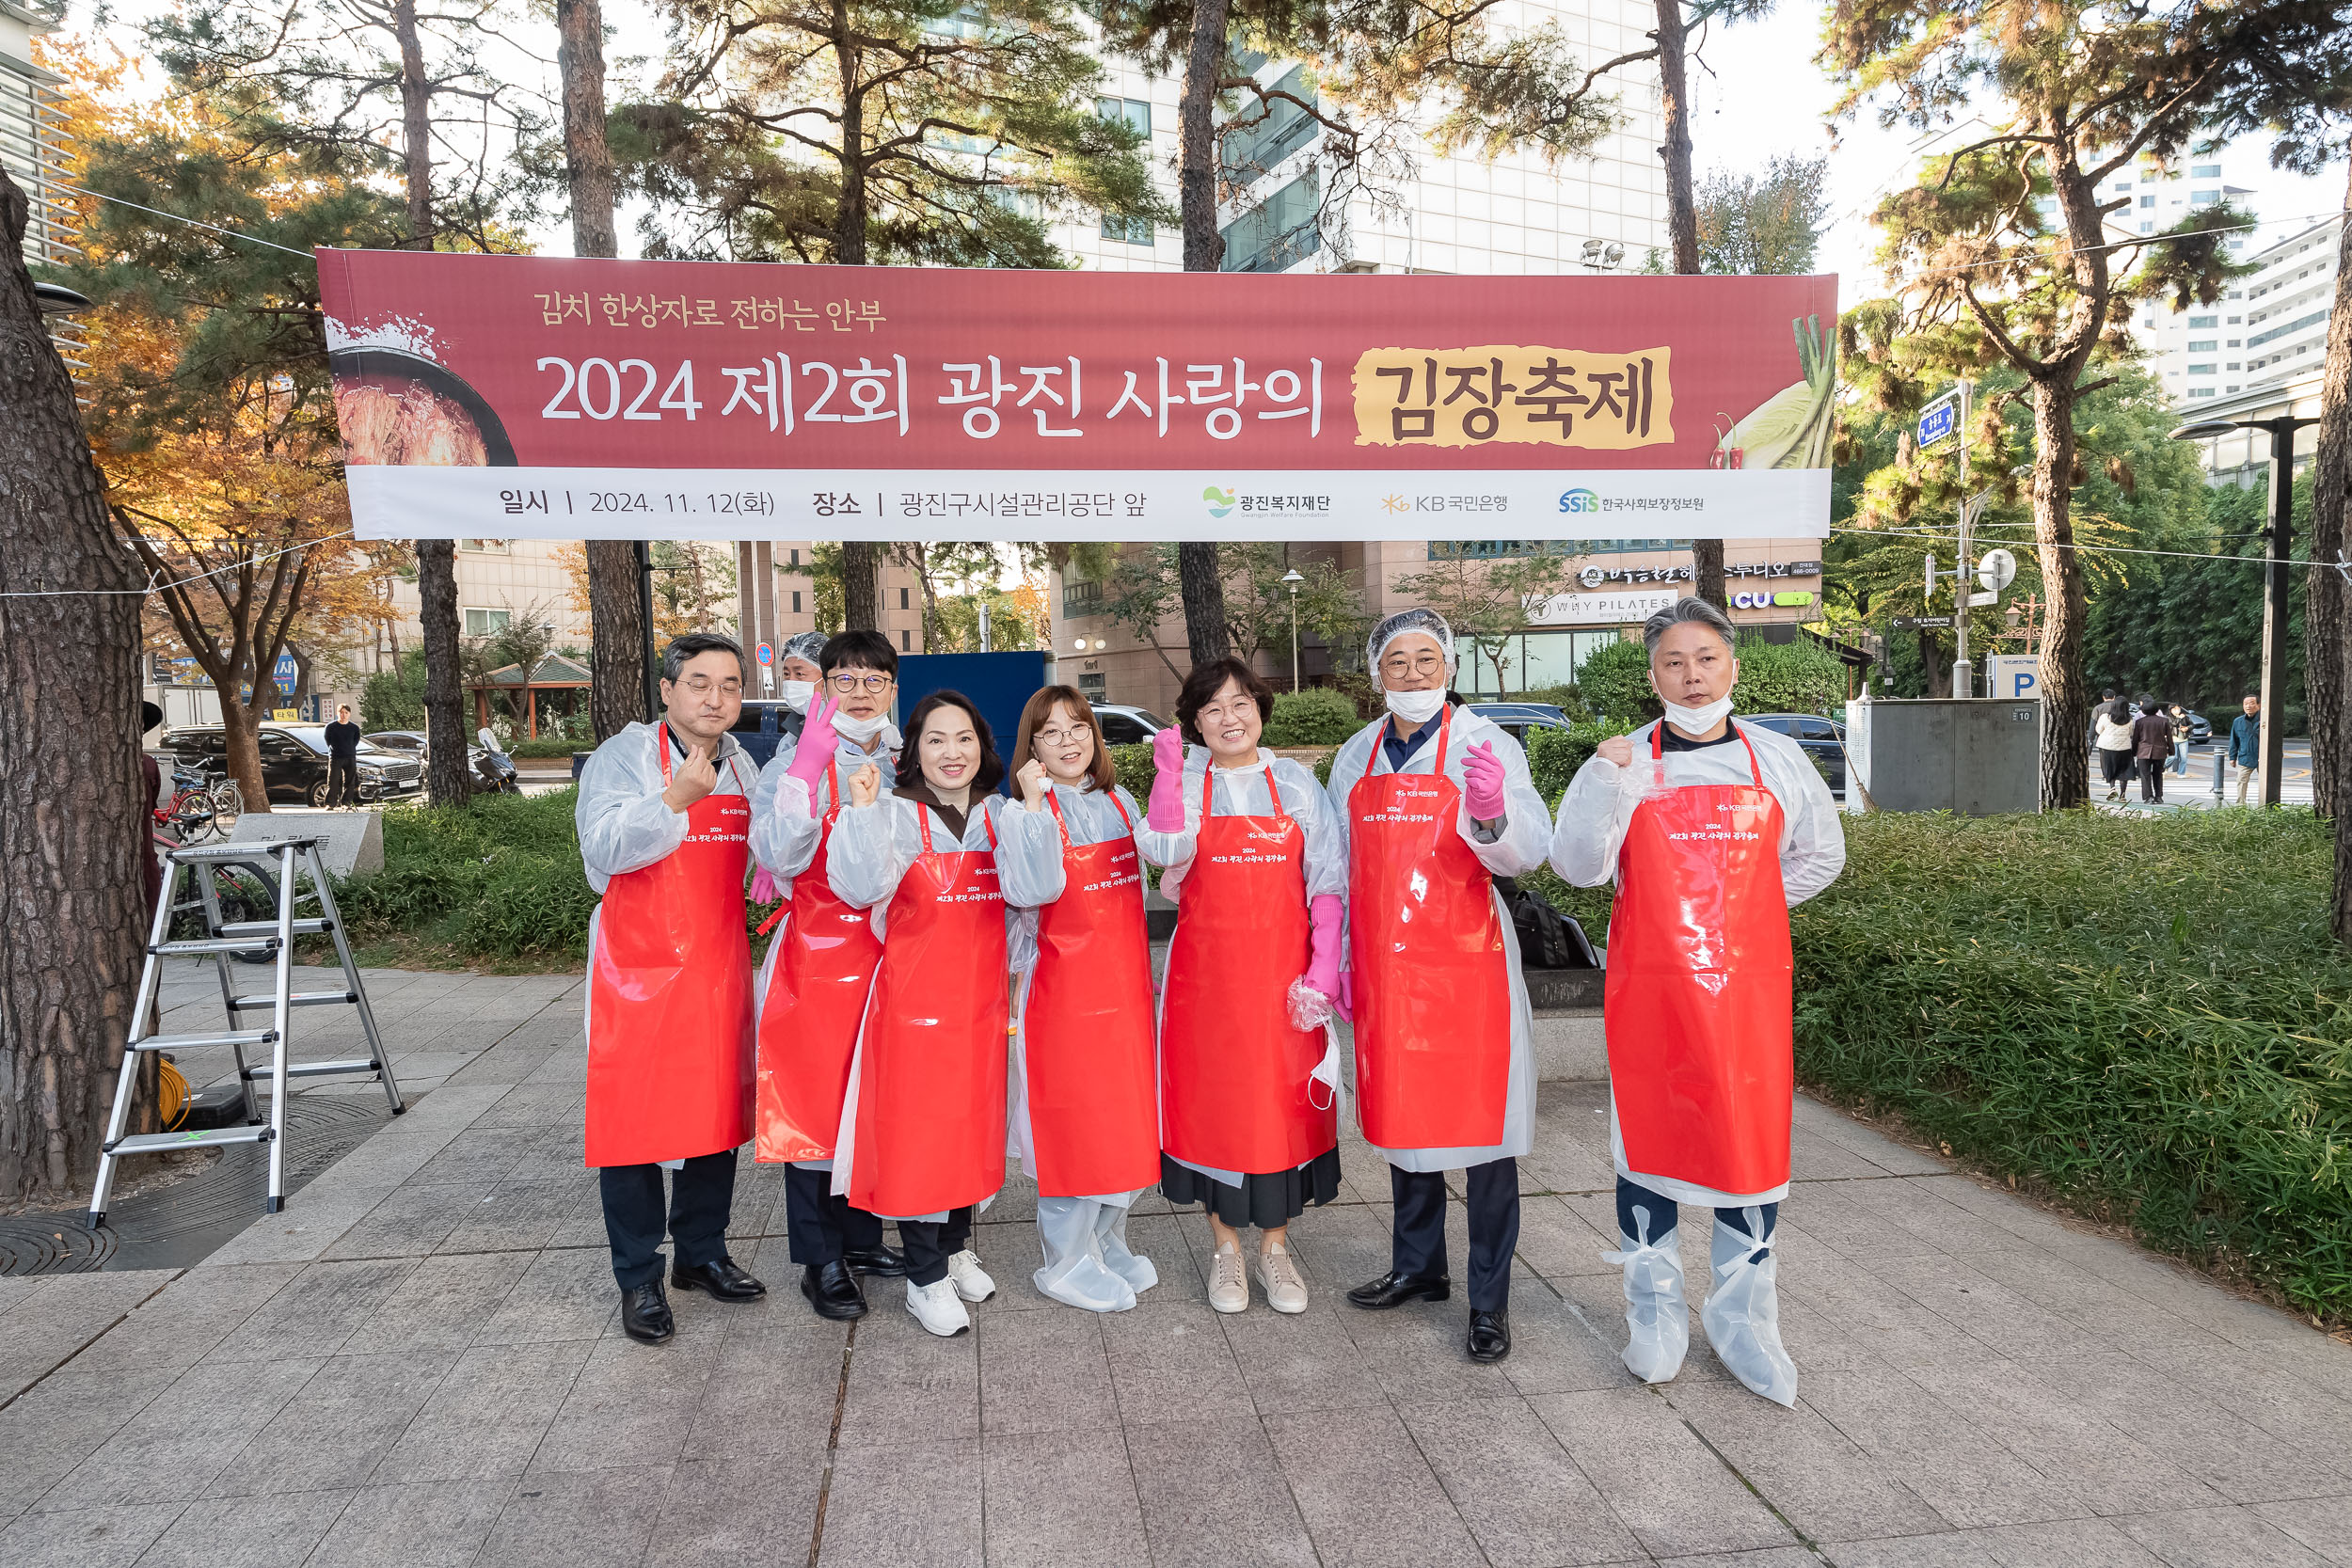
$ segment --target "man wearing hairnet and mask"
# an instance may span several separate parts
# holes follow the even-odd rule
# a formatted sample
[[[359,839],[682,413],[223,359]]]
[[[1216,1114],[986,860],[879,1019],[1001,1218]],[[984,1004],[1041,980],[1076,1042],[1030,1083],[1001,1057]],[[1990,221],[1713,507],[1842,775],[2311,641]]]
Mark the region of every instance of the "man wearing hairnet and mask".
[[[1680,1203],[1713,1209],[1710,1283],[1701,1320],[1721,1362],[1753,1392],[1793,1406],[1798,1377],[1778,1334],[1774,1238],[1779,1205],[1788,1192],[1793,1083],[1791,946],[1788,909],[1828,887],[1845,864],[1842,831],[1829,788],[1801,746],[1776,732],[1729,720],[1739,666],[1728,619],[1707,601],[1686,596],[1645,624],[1651,679],[1664,720],[1600,744],[1562,800],[1550,863],[1572,884],[1614,883],[1604,1006],[1621,1249],[1603,1258],[1623,1267],[1629,1335],[1624,1362],[1647,1383],[1673,1379],[1688,1352],[1689,1323],[1677,1225]]]
[[[780,648],[780,698],[786,711],[778,727],[784,736],[796,738],[803,733],[810,706],[822,681],[821,656],[828,639],[821,633],[811,631],[794,635],[785,641]]]
[[[754,1023],[744,893],[755,771],[729,732],[742,706],[743,661],[739,646],[723,636],[697,632],[673,640],[661,658],[661,719],[627,727],[598,747],[582,769],[575,814],[586,878],[601,899],[589,929],[585,1164],[596,1168],[626,1333],[648,1343],[671,1338],[675,1322],[661,1282],[664,1228],[674,1243],[671,1281],[729,1303],[756,1300],[766,1289],[729,1259],[725,1243],[739,1147],[751,1137]],[[663,1170],[673,1172],[665,1205]]]
[[[1444,1171],[1467,1170],[1469,1354],[1475,1361],[1499,1361],[1509,1353],[1508,1284],[1520,1215],[1516,1158],[1531,1151],[1534,1094],[1531,1012],[1513,924],[1492,882],[1541,864],[1550,839],[1550,820],[1518,744],[1491,722],[1448,701],[1454,666],[1454,638],[1443,617],[1420,608],[1391,616],[1374,630],[1366,655],[1390,712],[1340,748],[1327,785],[1344,838],[1349,866],[1347,970],[1341,974],[1343,1004],[1353,1015],[1359,1117],[1365,1137],[1392,1166],[1392,1270],[1347,1293],[1351,1304],[1372,1311],[1449,1297]]]

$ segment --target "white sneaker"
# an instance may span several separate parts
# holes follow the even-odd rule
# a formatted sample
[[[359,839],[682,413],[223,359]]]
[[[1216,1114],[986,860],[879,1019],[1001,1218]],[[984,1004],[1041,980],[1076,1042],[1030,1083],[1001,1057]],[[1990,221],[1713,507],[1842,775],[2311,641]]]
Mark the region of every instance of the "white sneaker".
[[[929,1286],[919,1286],[908,1279],[906,1307],[928,1332],[940,1337],[953,1337],[969,1330],[971,1320],[951,1279],[943,1279]]]
[[[1262,1249],[1258,1258],[1258,1275],[1265,1291],[1269,1307],[1279,1313],[1297,1314],[1306,1311],[1310,1300],[1309,1291],[1294,1258],[1283,1243],[1274,1243]]]
[[[1208,1291],[1209,1304],[1219,1313],[1238,1313],[1248,1308],[1249,1294],[1247,1275],[1237,1243],[1227,1243],[1217,1248],[1213,1259]]]
[[[995,1282],[983,1269],[975,1252],[967,1247],[951,1256],[947,1261],[948,1280],[952,1282],[956,1292],[964,1302],[978,1303],[990,1299],[995,1291]]]

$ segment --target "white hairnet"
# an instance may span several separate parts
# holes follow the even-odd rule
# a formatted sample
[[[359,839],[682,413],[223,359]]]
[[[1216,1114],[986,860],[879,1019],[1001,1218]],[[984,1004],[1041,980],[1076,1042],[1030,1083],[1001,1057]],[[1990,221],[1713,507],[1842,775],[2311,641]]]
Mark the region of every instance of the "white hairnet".
[[[1376,674],[1387,645],[1400,636],[1413,634],[1428,637],[1437,642],[1443,656],[1450,683],[1455,668],[1455,654],[1453,634],[1445,619],[1431,610],[1417,607],[1387,617],[1375,626],[1367,642],[1367,670]]]
[[[814,664],[821,664],[820,655],[828,640],[824,634],[812,631],[795,635],[784,641],[779,661],[798,657]]]

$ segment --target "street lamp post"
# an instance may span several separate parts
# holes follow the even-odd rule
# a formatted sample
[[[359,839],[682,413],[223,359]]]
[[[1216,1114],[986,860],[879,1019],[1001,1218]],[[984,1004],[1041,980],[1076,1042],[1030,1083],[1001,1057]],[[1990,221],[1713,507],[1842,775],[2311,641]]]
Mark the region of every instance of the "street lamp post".
[[[1294,569],[1287,572],[1280,581],[1290,589],[1293,667],[1293,689],[1295,696],[1300,690],[1299,669],[1300,665],[1297,623],[1297,598],[1298,585],[1306,579]]]
[[[2271,464],[2262,646],[2260,771],[2262,805],[2276,806],[2281,801],[2283,701],[2288,671],[2289,601],[2289,565],[2293,545],[2292,493],[2295,439],[2297,430],[2319,422],[2318,419],[2281,416],[2266,420],[2198,421],[2181,427],[2170,434],[2176,439],[2204,439],[2240,429],[2265,432],[2271,438]]]

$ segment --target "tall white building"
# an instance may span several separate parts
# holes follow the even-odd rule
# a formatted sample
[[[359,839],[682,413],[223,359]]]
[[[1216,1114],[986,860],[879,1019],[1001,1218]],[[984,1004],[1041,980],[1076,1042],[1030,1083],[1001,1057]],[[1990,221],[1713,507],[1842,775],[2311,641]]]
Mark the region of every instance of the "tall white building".
[[[1625,122],[1587,157],[1567,157],[1551,166],[1534,152],[1514,152],[1489,162],[1469,152],[1442,157],[1409,136],[1405,147],[1413,172],[1385,186],[1393,200],[1383,213],[1368,195],[1351,197],[1334,221],[1317,224],[1327,171],[1316,159],[1323,130],[1311,117],[1282,104],[1263,124],[1227,139],[1226,166],[1242,188],[1220,213],[1227,271],[1399,272],[1537,274],[1637,269],[1649,248],[1666,244],[1666,200],[1655,71],[1645,66],[1621,76],[1618,94]],[[1527,30],[1556,23],[1586,66],[1643,48],[1656,14],[1647,0],[1503,0],[1489,16],[1498,29]],[[1107,57],[1103,109],[1149,135],[1149,158],[1163,193],[1174,203],[1180,76],[1153,77],[1135,61]],[[1077,215],[1057,224],[1052,237],[1083,266],[1111,271],[1182,270],[1182,234],[1172,227]],[[1313,91],[1295,63],[1268,58],[1254,65],[1257,80],[1307,97]]]
[[[2274,243],[2249,259],[2259,270],[2243,279],[2245,374],[2248,390],[2268,389],[2317,370],[2325,358],[2344,218],[2342,214]]]
[[[54,32],[64,17],[65,0],[0,0],[0,164],[28,198],[31,214],[22,250],[28,261],[62,263],[73,261],[72,214],[58,182],[64,178],[72,158],[56,104],[56,90],[62,79],[32,62],[32,39]]]
[[[2143,303],[2133,325],[2135,337],[2169,398],[2176,403],[2237,393],[2245,384],[2246,285],[2233,282],[2217,303],[2178,311],[2160,302]],[[2129,197],[2130,206],[2111,215],[2108,224],[2122,235],[2142,236],[2169,230],[2197,209],[2231,202],[2244,208],[2253,190],[2230,180],[2249,154],[2233,146],[2165,165],[2148,156],[2112,178],[2102,198]],[[2232,260],[2242,261],[2260,245],[2259,231],[2244,230],[2228,235],[2223,243]]]

